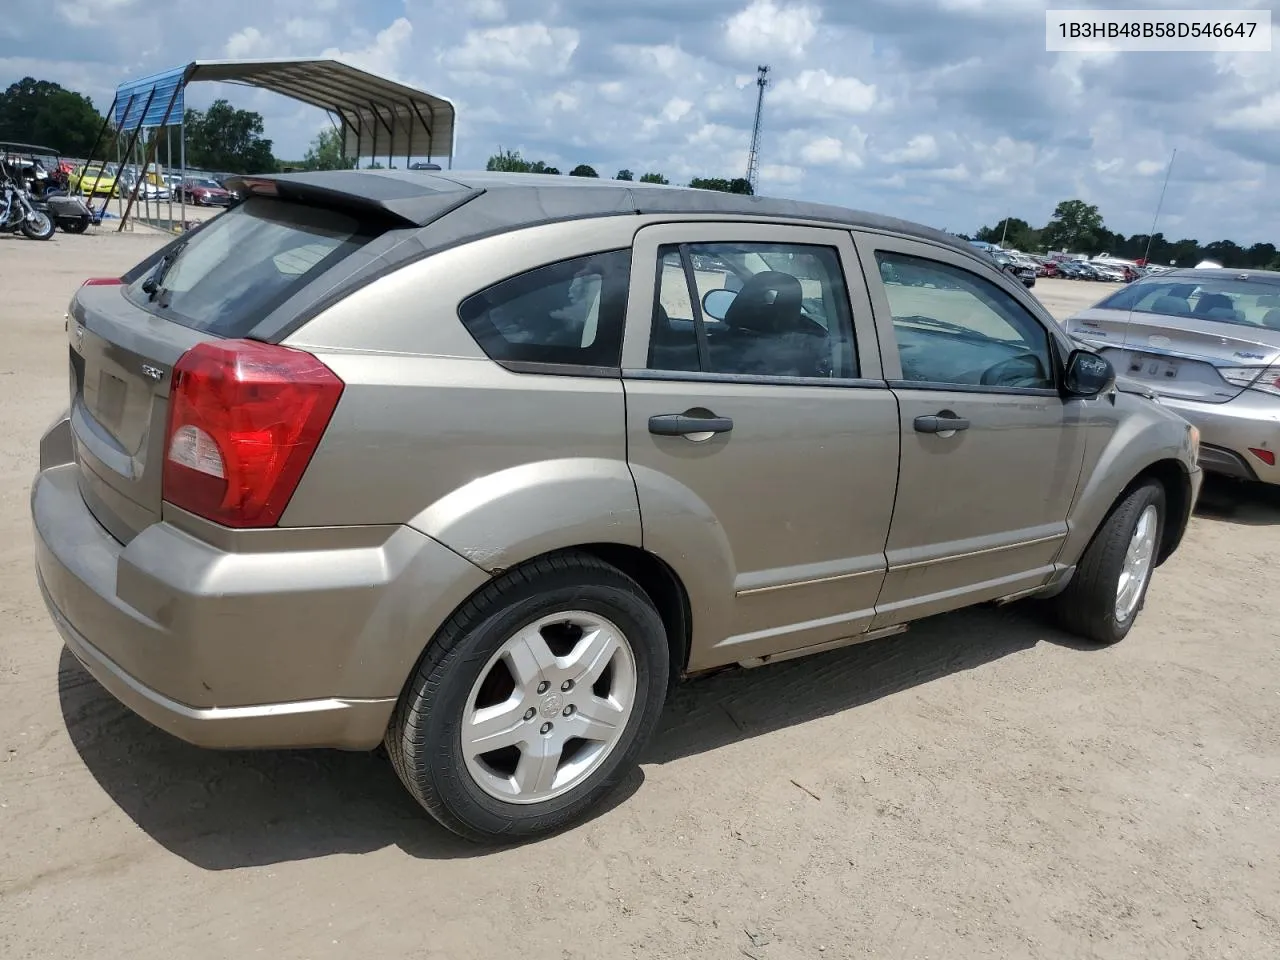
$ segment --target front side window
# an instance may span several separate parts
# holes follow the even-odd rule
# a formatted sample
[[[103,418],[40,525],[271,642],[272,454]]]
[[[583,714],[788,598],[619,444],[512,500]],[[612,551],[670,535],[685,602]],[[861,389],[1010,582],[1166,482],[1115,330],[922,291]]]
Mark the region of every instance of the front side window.
[[[1191,280],[1175,278],[1148,279],[1134,283],[1101,301],[1098,308],[1198,319],[1280,331],[1280,286],[1227,277]]]
[[[858,372],[847,291],[836,248],[813,245],[778,243],[708,243],[661,246],[658,252],[658,281],[650,339],[649,362],[650,369],[747,376],[802,378],[857,378]]]
[[[880,251],[876,255],[891,313],[905,381],[933,384],[1051,390],[1056,384],[1048,332],[1032,314],[996,284],[966,270],[924,258]]]
[[[583,367],[619,368],[630,267],[630,250],[616,250],[546,265],[508,279],[464,300],[459,306],[459,317],[488,357],[500,363],[534,363]]]

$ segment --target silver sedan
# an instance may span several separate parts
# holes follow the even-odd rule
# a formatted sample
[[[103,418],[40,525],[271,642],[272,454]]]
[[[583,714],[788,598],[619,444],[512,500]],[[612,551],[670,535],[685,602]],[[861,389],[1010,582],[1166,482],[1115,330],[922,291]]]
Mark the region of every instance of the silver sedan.
[[[1202,439],[1200,463],[1207,470],[1244,480],[1280,483],[1280,272],[1256,270],[1186,269],[1144,277],[1065,321],[1069,335],[1106,355],[1121,376],[1143,383],[1167,406],[1200,428]]]

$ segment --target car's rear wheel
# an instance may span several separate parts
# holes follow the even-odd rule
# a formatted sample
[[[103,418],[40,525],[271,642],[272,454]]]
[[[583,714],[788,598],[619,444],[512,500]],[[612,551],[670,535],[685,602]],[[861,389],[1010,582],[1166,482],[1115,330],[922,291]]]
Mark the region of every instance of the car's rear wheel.
[[[545,557],[504,574],[464,605],[437,634],[405,689],[387,733],[386,748],[400,779],[423,807],[450,830],[475,841],[527,840],[565,827],[583,816],[625,778],[655,728],[665,699],[669,652],[663,622],[643,589],[621,571],[589,555],[574,552]]]
[[[1166,495],[1163,487],[1153,479],[1136,486],[1112,510],[1085,551],[1069,586],[1054,602],[1058,618],[1065,628],[1087,639],[1104,644],[1118,643],[1129,633],[1143,604],[1157,560],[1166,516]]]

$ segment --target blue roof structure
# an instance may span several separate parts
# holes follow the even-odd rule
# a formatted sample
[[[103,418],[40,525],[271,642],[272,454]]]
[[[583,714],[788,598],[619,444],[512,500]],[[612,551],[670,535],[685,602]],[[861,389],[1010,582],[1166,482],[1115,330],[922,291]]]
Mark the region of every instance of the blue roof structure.
[[[190,64],[146,77],[121,83],[117,88],[112,120],[118,129],[131,130],[137,126],[152,127],[164,126],[180,122],[184,114],[185,86],[189,69],[194,65]]]

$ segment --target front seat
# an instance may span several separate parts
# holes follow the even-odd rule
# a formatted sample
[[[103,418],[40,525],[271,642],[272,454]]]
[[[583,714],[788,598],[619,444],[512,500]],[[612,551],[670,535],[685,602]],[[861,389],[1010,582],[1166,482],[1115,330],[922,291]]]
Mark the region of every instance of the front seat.
[[[803,290],[800,281],[790,274],[774,271],[764,271],[747,280],[728,309],[723,321],[728,330],[710,341],[713,368],[715,372],[783,376],[809,377],[830,376],[831,352],[829,341],[820,335],[821,328],[805,320],[802,313]]]
[[[743,286],[729,307],[723,322],[731,328],[769,335],[779,335],[797,330],[801,324],[802,286],[798,279],[788,274],[776,271],[765,271],[751,277]]]
[[[1269,329],[1280,330],[1280,308],[1269,310],[1262,318],[1261,325]]]

